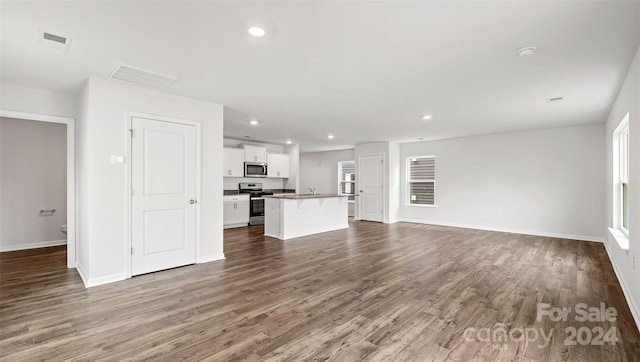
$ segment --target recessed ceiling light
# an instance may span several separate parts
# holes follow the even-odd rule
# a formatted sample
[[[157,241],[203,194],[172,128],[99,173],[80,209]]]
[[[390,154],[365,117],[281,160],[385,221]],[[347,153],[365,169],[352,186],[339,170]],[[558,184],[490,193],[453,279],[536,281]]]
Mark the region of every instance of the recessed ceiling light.
[[[259,27],[252,27],[248,29],[249,34],[256,37],[261,37],[265,35],[266,33],[264,29]]]
[[[520,57],[527,57],[533,55],[536,49],[536,47],[534,46],[530,46],[518,50],[516,54]]]
[[[291,140],[287,140],[286,143],[287,144],[292,144],[292,141]]]
[[[334,135],[332,134],[330,134],[326,137],[328,137],[328,139],[334,139]]]
[[[258,120],[252,119],[251,121],[250,119],[250,124],[253,125],[258,125],[259,121],[258,123]]]
[[[424,120],[428,120],[432,119],[432,115],[427,114],[423,116],[422,119]]]

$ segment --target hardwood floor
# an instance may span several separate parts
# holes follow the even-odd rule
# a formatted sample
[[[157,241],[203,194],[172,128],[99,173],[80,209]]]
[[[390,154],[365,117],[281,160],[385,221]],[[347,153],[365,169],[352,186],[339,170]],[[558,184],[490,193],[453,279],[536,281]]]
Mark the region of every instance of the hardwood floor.
[[[60,360],[242,360],[431,361],[508,361],[640,361],[640,337],[602,244],[598,243],[404,223],[390,225],[352,221],[350,229],[282,242],[262,235],[262,227],[225,230],[225,261],[189,266],[136,277],[122,282],[85,289],[75,270],[65,269],[65,249],[60,247],[0,254],[0,361]],[[549,303],[551,307],[575,307],[578,302],[598,308],[602,302],[618,311],[617,321],[578,323],[571,312],[567,321],[536,320],[538,303]],[[599,345],[565,345],[565,327],[611,330],[615,326],[618,343]],[[553,335],[548,345],[541,349],[542,336],[533,341],[533,330]],[[587,332],[583,330],[580,341],[586,342]],[[522,333],[531,337],[525,344]],[[492,339],[506,335],[506,341]]]

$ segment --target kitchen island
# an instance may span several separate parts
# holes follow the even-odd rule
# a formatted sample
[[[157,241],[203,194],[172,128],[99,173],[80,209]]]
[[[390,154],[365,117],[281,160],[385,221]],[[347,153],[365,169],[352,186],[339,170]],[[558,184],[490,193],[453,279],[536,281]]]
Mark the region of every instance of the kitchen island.
[[[273,237],[283,240],[330,231],[348,228],[348,197],[335,194],[288,194],[282,195],[265,196],[265,215],[264,234]]]

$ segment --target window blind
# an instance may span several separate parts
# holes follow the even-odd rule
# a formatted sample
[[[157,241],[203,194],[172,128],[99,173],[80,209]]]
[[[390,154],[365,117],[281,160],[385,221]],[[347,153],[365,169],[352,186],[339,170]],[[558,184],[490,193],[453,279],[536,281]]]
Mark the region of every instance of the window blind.
[[[408,179],[408,203],[416,205],[435,205],[436,162],[434,156],[424,156],[422,157],[410,157],[407,159]]]
[[[355,161],[339,161],[338,164],[338,173],[339,181],[338,179],[340,194],[343,195],[349,195],[349,200],[354,200],[355,194]]]

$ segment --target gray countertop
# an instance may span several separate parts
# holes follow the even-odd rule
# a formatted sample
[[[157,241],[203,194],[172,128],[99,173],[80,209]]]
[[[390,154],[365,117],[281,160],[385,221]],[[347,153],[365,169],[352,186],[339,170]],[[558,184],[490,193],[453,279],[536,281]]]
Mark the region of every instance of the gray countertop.
[[[287,199],[306,199],[323,198],[346,197],[348,196],[346,196],[335,194],[318,194],[314,195],[310,194],[287,194],[283,195],[267,195],[263,196],[264,198]]]

